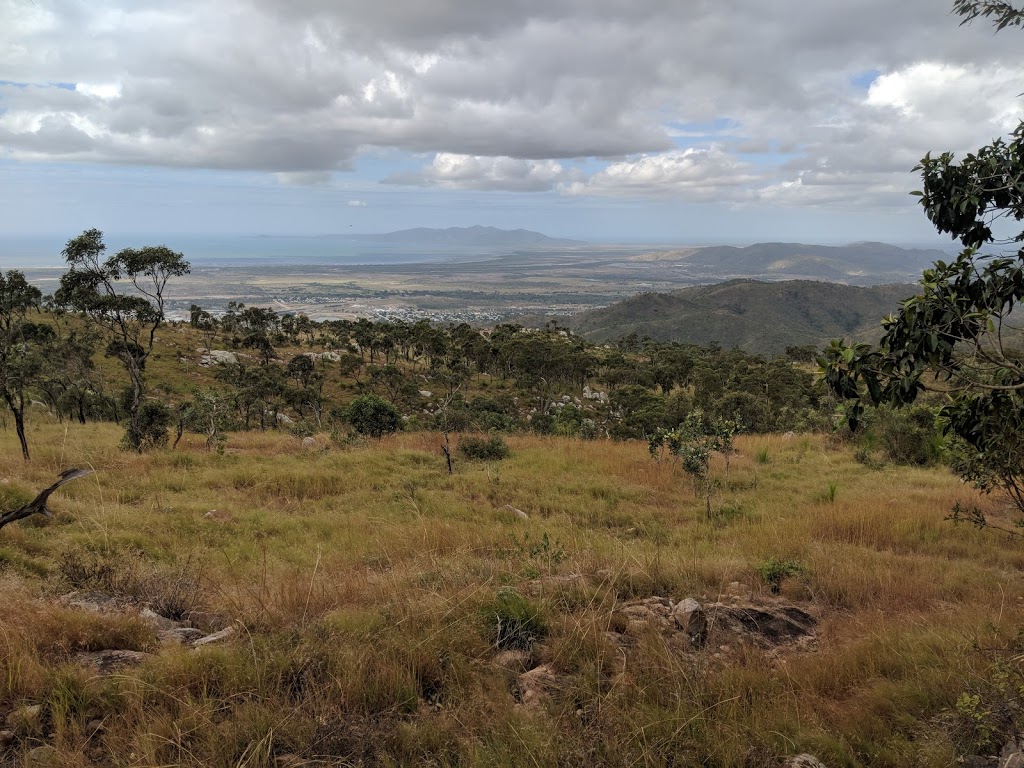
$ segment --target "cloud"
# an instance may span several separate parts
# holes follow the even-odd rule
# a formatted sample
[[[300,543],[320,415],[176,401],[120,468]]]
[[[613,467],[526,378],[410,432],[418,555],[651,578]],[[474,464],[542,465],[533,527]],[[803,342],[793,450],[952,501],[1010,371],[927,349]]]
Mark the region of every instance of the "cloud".
[[[347,207],[362,208],[367,207],[368,203],[365,201],[357,199],[352,199],[347,202]]]
[[[447,188],[612,196],[674,195],[686,199],[868,205],[894,200],[914,183],[909,170],[927,150],[971,149],[1008,130],[1020,116],[1019,36],[1012,29],[996,36],[984,22],[961,28],[935,0],[819,0],[699,2],[596,0],[459,0],[366,2],[362,0],[180,0],[172,4],[146,0],[15,2],[7,4],[0,30],[0,158],[265,171],[284,184],[326,183],[332,173],[352,171],[364,154],[381,149],[432,156],[426,168],[387,181]],[[585,178],[577,168],[605,165]]]
[[[276,180],[281,184],[287,186],[316,186],[328,184],[331,180],[332,174],[328,172],[318,171],[299,171],[295,172],[279,172],[274,174]]]
[[[574,182],[563,187],[563,193],[570,195],[614,195],[618,196],[649,195],[669,195],[692,200],[719,199],[735,195],[740,187],[757,181],[758,177],[747,164],[742,163],[718,146],[705,149],[692,148],[652,155],[645,155],[612,163],[606,168],[583,181]]]
[[[532,192],[552,190],[556,184],[566,181],[573,175],[558,162],[551,160],[525,160],[508,157],[486,157],[445,153],[438,153],[430,165],[415,173],[398,175],[385,179],[386,183],[429,186],[434,185],[454,189]]]

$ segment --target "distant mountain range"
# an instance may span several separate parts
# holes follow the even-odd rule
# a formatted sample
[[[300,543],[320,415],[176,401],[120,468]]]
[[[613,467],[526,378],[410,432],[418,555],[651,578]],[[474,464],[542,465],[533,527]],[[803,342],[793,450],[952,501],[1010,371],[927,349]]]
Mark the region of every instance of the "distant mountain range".
[[[463,228],[455,227],[443,229],[423,228],[407,229],[383,234],[351,235],[348,238],[360,241],[401,246],[436,247],[516,247],[529,248],[555,246],[568,246],[583,245],[583,241],[553,238],[537,232],[523,229],[507,230],[486,226],[474,226]]]
[[[866,287],[856,287],[812,280],[766,282],[735,280],[719,284],[688,288],[670,293],[647,293],[630,298],[602,309],[591,310],[569,318],[567,324],[576,332],[600,343],[634,333],[657,340],[707,345],[713,342],[727,348],[738,347],[750,352],[768,355],[781,355],[787,346],[812,345],[822,347],[834,338],[844,337],[848,340],[877,341],[881,335],[880,320],[898,308],[899,300],[915,294],[917,286],[906,284]]]
[[[907,249],[880,242],[863,242],[842,246],[809,245],[798,243],[760,243],[745,247],[718,246],[672,251],[657,256],[659,261],[672,260],[674,266],[686,267],[693,273],[708,277],[786,279],[803,278],[844,282],[866,282],[879,283],[900,281],[919,276],[921,271],[940,259],[949,259],[949,254],[937,249]]]

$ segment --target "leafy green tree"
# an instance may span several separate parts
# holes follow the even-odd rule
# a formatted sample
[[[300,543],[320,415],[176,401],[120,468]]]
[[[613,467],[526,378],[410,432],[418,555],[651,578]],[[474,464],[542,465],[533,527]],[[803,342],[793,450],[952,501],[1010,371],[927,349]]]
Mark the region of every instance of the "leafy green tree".
[[[170,278],[189,273],[189,264],[181,254],[163,246],[147,246],[140,249],[124,249],[104,260],[106,248],[101,230],[91,229],[68,241],[62,253],[70,268],[62,277],[55,298],[58,304],[74,309],[103,331],[107,341],[106,354],[117,359],[122,364],[129,381],[124,400],[126,415],[125,446],[138,452],[159,442],[154,440],[152,433],[161,421],[157,414],[143,411],[146,388],[145,365],[153,350],[157,331],[165,320],[165,289]]]
[[[400,429],[402,422],[401,414],[395,406],[390,402],[373,394],[366,394],[357,398],[349,405],[344,414],[346,420],[358,433],[377,438],[396,432]]]
[[[908,406],[927,390],[941,392],[945,399],[938,415],[946,433],[956,437],[961,447],[956,468],[963,478],[985,491],[1000,490],[1024,514],[1024,368],[1024,360],[1009,344],[1015,329],[1010,313],[1024,296],[1024,232],[996,235],[1024,218],[1024,127],[1022,123],[1007,140],[999,139],[958,161],[949,153],[926,156],[916,168],[924,184],[916,195],[935,229],[960,241],[963,249],[951,262],[940,261],[923,273],[918,294],[903,301],[898,312],[883,321],[884,336],[878,347],[834,341],[819,360],[826,384],[845,401],[848,421],[855,429],[867,405]],[[998,29],[1022,24],[1024,13],[1007,3],[956,0],[953,11],[967,20],[990,17]],[[1013,246],[1008,253],[983,253],[982,248]]]
[[[27,316],[30,311],[39,307],[42,297],[40,290],[26,281],[24,274],[16,270],[11,270],[5,275],[0,271],[0,394],[14,417],[16,429],[24,459],[28,462],[30,455],[25,429],[26,390],[37,378],[43,368],[45,358],[39,342],[50,329],[27,321]]]

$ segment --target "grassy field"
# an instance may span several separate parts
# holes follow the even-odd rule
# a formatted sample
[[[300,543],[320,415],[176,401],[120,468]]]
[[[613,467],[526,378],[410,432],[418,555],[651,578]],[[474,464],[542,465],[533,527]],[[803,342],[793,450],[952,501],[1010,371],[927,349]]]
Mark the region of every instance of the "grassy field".
[[[783,756],[809,751],[829,765],[946,766],[962,754],[999,750],[1000,731],[1019,700],[1018,628],[1024,611],[1024,547],[1012,540],[944,521],[955,500],[991,506],[942,469],[866,468],[826,436],[742,437],[710,523],[681,470],[651,460],[644,444],[511,436],[512,457],[493,463],[462,461],[447,475],[436,434],[414,433],[338,448],[322,437],[313,449],[284,434],[231,434],[224,455],[206,452],[201,437],[185,437],[178,449],[139,456],[118,451],[121,430],[113,425],[58,425],[30,424],[33,462],[21,463],[13,430],[0,433],[0,509],[15,508],[69,466],[91,466],[97,473],[65,487],[50,501],[56,518],[23,520],[1,530],[0,717],[9,716],[0,762],[68,766],[502,765],[775,766]],[[653,596],[747,605],[800,607],[818,621],[809,642],[769,648],[737,638],[683,650],[669,632],[623,620],[623,608]],[[159,643],[155,626],[137,614],[140,601],[206,630],[235,625],[235,634],[201,649]],[[100,674],[75,657],[107,648],[147,652],[139,664]],[[120,609],[94,613],[59,600],[72,590],[106,593],[122,601]],[[544,665],[555,682],[538,702],[523,704],[521,671]]]

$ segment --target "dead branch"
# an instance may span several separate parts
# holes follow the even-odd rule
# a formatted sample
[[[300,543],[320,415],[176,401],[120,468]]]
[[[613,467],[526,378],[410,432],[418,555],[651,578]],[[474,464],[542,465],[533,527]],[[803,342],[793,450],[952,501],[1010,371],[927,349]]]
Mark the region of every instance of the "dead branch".
[[[47,502],[50,495],[63,485],[73,480],[92,474],[92,470],[73,468],[61,473],[57,482],[40,492],[34,500],[18,509],[0,514],[0,529],[8,524],[28,517],[34,514],[42,514],[48,517],[52,517],[52,513],[47,506]]]

